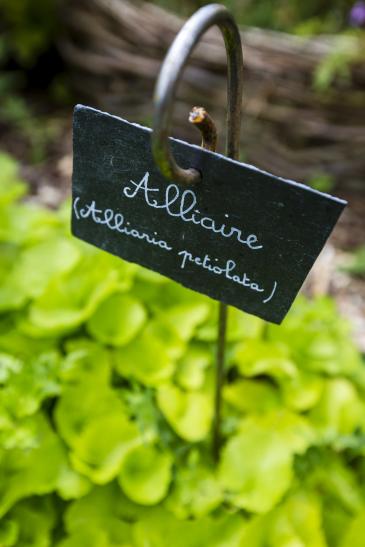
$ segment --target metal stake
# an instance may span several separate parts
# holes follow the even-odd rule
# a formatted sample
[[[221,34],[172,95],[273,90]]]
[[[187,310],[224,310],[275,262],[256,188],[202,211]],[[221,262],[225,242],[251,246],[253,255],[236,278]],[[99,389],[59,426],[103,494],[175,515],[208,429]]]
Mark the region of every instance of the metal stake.
[[[214,25],[218,26],[223,34],[227,55],[227,94],[228,98],[227,119],[226,156],[238,160],[239,148],[242,96],[243,84],[243,65],[241,40],[238,28],[231,14],[222,4],[210,4],[198,10],[185,24],[177,35],[164,60],[156,85],[154,97],[154,114],[153,131],[151,139],[153,157],[162,174],[168,179],[184,184],[194,184],[199,183],[201,176],[199,172],[193,168],[183,169],[177,164],[171,152],[168,137],[170,132],[173,102],[175,97],[176,89],[182,75],[183,70],[191,53],[205,31]],[[224,374],[225,337],[227,318],[227,306],[220,302],[219,309],[217,355],[217,376],[215,396],[215,414],[213,434],[213,457],[218,461],[220,444],[221,397]],[[215,150],[216,136],[214,132],[209,135],[209,128],[216,127],[206,112],[200,123],[196,121],[200,114],[193,109],[189,119],[193,123],[197,124],[203,135],[203,145],[211,150]]]
[[[224,382],[225,346],[226,338],[226,332],[228,308],[225,303],[219,303],[218,320],[217,352],[216,357],[216,378],[215,387],[214,410],[213,435],[212,447],[213,457],[216,462],[219,460],[219,456],[221,443],[221,417],[222,393]],[[217,130],[214,121],[203,107],[194,107],[189,115],[189,121],[197,127],[201,133],[202,137],[201,147],[215,152],[217,143]]]
[[[219,302],[218,332],[216,366],[215,402],[214,411],[213,438],[213,456],[216,462],[219,460],[221,441],[221,415],[222,393],[224,382],[225,347],[226,339],[226,331],[227,323],[228,307],[226,304]]]

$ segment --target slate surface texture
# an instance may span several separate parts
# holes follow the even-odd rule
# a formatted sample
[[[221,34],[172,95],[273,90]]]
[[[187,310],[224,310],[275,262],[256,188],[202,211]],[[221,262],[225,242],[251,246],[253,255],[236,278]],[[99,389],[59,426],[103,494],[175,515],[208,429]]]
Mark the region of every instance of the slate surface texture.
[[[134,262],[165,275],[190,288],[274,323],[282,322],[347,202],[294,182],[285,180],[194,145],[171,139],[171,146],[177,162],[183,167],[194,167],[202,173],[202,182],[193,187],[185,187],[163,178],[153,161],[150,145],[151,130],[79,104],[74,111],[74,137],[73,198],[72,231],[75,236],[128,261]]]

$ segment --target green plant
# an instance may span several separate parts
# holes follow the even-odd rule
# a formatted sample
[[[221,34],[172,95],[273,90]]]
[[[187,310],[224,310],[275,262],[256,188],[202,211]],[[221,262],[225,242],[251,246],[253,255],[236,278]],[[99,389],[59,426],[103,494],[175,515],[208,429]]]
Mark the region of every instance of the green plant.
[[[325,92],[329,90],[336,79],[347,86],[351,86],[351,68],[354,64],[362,62],[364,57],[363,50],[364,38],[363,33],[359,32],[353,36],[341,35],[338,39],[336,45],[330,53],[323,58],[316,68],[313,77],[313,85],[316,90],[321,92]]]
[[[311,178],[308,182],[309,185],[313,188],[319,191],[328,193],[332,191],[334,186],[334,181],[332,176],[331,178],[331,175],[324,173],[318,173],[317,175]]]
[[[39,163],[45,160],[50,143],[54,141],[62,129],[62,123],[56,117],[47,116],[43,114],[37,115],[22,95],[15,92],[2,94],[0,89],[0,120],[8,129],[12,133],[22,142],[26,151],[25,156],[26,161],[33,164]]]
[[[224,443],[220,463],[215,467],[211,455],[211,437],[217,304],[154,273],[122,261],[73,238],[68,232],[70,203],[55,213],[19,200],[26,192],[25,184],[18,180],[16,163],[8,156],[0,155],[0,495],[0,544],[5,546],[110,547],[247,547],[363,547],[365,450],[365,376],[362,361],[350,339],[347,325],[338,317],[333,302],[326,298],[311,302],[300,298],[281,327],[265,324],[260,320],[230,308],[223,421]]]
[[[365,245],[361,245],[353,252],[351,257],[347,264],[342,265],[342,269],[348,272],[353,275],[361,277],[365,277]]]
[[[53,41],[57,25],[56,0],[0,0],[0,4],[1,26],[3,31],[2,42],[9,56],[14,57],[21,66],[28,68],[33,64],[38,56],[45,52]]]
[[[237,20],[241,24],[261,27],[307,35],[326,33],[335,33],[347,27],[350,11],[354,0],[334,0],[330,3],[323,0],[309,0],[305,2],[293,0],[289,3],[285,0],[262,0],[258,2],[251,0],[224,0],[221,2],[231,10]],[[152,0],[156,3],[166,8],[175,10],[185,15],[189,15],[201,6],[210,3],[202,0],[191,0],[184,2],[178,2],[174,0]]]

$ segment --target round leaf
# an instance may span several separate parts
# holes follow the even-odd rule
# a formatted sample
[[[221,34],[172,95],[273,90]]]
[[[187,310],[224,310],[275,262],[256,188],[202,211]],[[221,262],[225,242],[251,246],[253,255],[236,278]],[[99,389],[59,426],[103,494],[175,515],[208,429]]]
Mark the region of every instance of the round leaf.
[[[101,342],[106,344],[110,344],[116,346],[122,346],[129,343],[136,335],[143,325],[146,319],[146,312],[144,306],[136,299],[122,293],[115,293],[102,302],[87,323],[87,328],[91,335]]]
[[[166,327],[162,325],[157,321],[153,321],[129,344],[117,350],[115,354],[117,371],[123,376],[135,378],[142,383],[149,386],[156,386],[164,382],[173,375],[175,368],[175,360],[181,355],[182,349],[182,341],[172,332]]]
[[[222,484],[231,494],[234,504],[249,511],[261,513],[268,511],[274,507],[289,487],[292,477],[292,453],[283,443],[280,437],[274,430],[262,427],[249,420],[240,429],[239,434],[231,438],[223,450],[220,467],[220,479]]]
[[[123,460],[130,450],[141,442],[141,437],[135,425],[121,414],[113,414],[113,415],[102,417],[91,422],[74,442],[74,450],[71,456],[71,460],[76,470],[84,474],[97,484],[104,484],[117,476]]]
[[[175,480],[172,491],[166,501],[165,506],[170,510],[180,519],[187,519],[191,517],[195,517],[199,518],[208,514],[219,506],[223,500],[223,492],[221,486],[214,474],[211,470],[201,465],[194,465],[184,468],[180,468]]]
[[[200,392],[190,392],[186,393],[172,385],[162,387],[158,390],[157,397],[158,406],[171,426],[179,436],[188,441],[195,442],[202,440],[206,437],[210,430],[213,414],[213,406],[211,398],[207,395]]]
[[[118,479],[120,485],[128,497],[135,502],[144,505],[153,505],[158,503],[166,496],[171,479],[171,471],[173,460],[171,455],[166,452],[161,452],[152,446],[143,445],[134,449],[128,454],[123,462]]]

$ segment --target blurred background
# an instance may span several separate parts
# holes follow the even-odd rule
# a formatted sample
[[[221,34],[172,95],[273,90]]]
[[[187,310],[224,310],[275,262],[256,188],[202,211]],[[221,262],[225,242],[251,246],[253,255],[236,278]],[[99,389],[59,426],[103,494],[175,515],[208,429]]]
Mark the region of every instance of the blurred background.
[[[348,200],[349,205],[311,278],[310,290],[316,294],[329,292],[335,295],[341,310],[353,322],[358,344],[365,352],[365,291],[364,287],[365,265],[365,3],[351,0],[291,0],[225,0],[241,26],[245,67],[241,159],[276,174],[308,184],[322,191],[333,192]],[[46,205],[57,206],[70,191],[71,160],[71,121],[73,104],[82,102],[148,126],[151,122],[153,89],[162,59],[185,18],[207,2],[163,0],[148,2],[120,0],[1,0],[0,74],[0,147],[20,161],[22,174],[30,184],[32,195]],[[206,107],[216,121],[219,131],[219,150],[224,151],[226,92],[226,63],[224,46],[218,30],[210,30],[196,50],[180,85],[174,111],[172,134],[191,142],[199,142],[199,136],[187,121],[189,109],[196,104]]]

